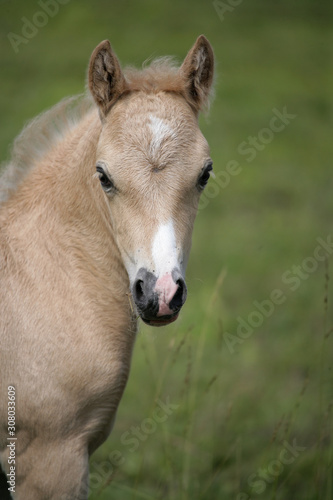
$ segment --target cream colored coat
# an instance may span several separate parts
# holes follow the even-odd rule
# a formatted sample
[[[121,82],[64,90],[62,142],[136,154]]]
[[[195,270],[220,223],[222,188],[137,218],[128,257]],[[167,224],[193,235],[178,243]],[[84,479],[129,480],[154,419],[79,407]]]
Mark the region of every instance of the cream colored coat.
[[[190,248],[192,230],[200,193],[209,176],[210,164],[208,146],[198,127],[197,116],[200,109],[207,104],[213,77],[213,53],[208,41],[201,35],[178,70],[169,61],[161,60],[141,72],[130,70],[123,73],[108,41],[102,42],[92,54],[89,71],[89,86],[96,105],[90,104],[74,121],[68,103],[61,104],[29,125],[17,142],[11,164],[0,181],[2,202],[0,210],[0,462],[4,472],[8,472],[7,388],[14,385],[16,393],[16,482],[14,498],[20,500],[47,500],[86,499],[88,495],[89,455],[108,437],[127,381],[139,315],[150,324],[166,324],[176,318],[186,296],[184,275]],[[138,278],[142,268],[149,278]]]

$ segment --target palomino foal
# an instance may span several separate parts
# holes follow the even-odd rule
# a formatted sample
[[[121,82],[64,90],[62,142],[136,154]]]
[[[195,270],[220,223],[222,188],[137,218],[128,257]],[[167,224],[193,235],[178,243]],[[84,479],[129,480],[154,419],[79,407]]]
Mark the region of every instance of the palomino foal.
[[[198,113],[208,102],[213,76],[213,51],[206,37],[200,36],[180,67],[176,68],[168,59],[160,59],[141,71],[130,69],[123,71],[108,41],[101,42],[92,54],[89,69],[89,88],[94,100],[76,120],[61,117],[66,107],[63,103],[33,121],[15,142],[12,162],[1,179],[0,240],[0,374],[1,394],[0,417],[0,464],[10,483],[13,498],[20,500],[65,500],[88,498],[89,455],[108,437],[127,381],[138,316],[148,325],[159,326],[175,321],[186,298],[185,271],[190,249],[192,231],[200,194],[207,183],[212,167],[208,145],[198,127]],[[8,406],[12,417],[8,423]]]

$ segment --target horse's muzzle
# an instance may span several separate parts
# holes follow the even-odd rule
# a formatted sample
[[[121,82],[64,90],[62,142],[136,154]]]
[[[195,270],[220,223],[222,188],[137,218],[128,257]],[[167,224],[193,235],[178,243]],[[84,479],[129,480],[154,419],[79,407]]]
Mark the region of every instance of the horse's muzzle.
[[[143,321],[152,326],[164,326],[176,320],[180,310],[185,302],[187,294],[187,290],[185,282],[179,270],[175,268],[171,273],[166,273],[162,276],[158,278],[151,272],[142,267],[138,272],[132,288],[132,294],[140,316]]]

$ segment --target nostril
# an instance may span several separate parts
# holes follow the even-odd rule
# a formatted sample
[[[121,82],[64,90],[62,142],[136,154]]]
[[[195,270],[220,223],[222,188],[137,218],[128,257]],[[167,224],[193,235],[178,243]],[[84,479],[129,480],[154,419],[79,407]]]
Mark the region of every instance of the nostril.
[[[138,300],[142,299],[144,295],[143,286],[143,280],[138,279],[135,284],[135,296],[136,300]]]
[[[171,310],[179,310],[183,305],[186,299],[186,286],[184,280],[180,279],[179,279],[175,282],[178,286],[178,288],[175,294],[170,302],[169,306]]]

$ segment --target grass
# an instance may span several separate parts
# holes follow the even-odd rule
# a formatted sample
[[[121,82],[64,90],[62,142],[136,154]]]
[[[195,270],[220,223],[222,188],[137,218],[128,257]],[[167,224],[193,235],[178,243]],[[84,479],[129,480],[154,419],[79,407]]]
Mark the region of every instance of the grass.
[[[215,173],[225,180],[230,160],[240,167],[225,186],[212,180],[196,222],[187,281],[190,296],[177,323],[161,330],[141,326],[134,352],[131,373],[112,436],[91,458],[91,500],[177,499],[270,500],[329,500],[333,497],[332,470],[333,335],[332,330],[332,259],[329,250],[319,252],[326,260],[315,258],[319,238],[325,241],[332,236],[333,190],[331,129],[332,121],[332,52],[331,5],[326,1],[315,7],[308,1],[294,3],[262,1],[242,2],[221,21],[211,2],[181,0],[158,4],[150,0],[115,2],[70,1],[16,54],[8,42],[8,32],[22,33],[22,15],[31,20],[39,7],[37,2],[2,2],[1,33],[0,154],[5,160],[9,145],[25,121],[66,95],[81,92],[89,55],[100,40],[109,37],[122,62],[140,65],[147,57],[171,53],[182,59],[199,33],[205,33],[214,46],[217,62],[216,97],[209,116],[200,118],[201,127],[211,146]],[[296,117],[264,145],[263,140],[276,110],[285,108]],[[270,302],[275,290],[280,290],[281,303],[274,304],[270,314],[259,319],[257,303]],[[240,146],[256,137],[260,146],[251,162]],[[248,324],[245,337],[239,335],[240,322]],[[163,405],[171,404],[166,414]],[[258,327],[249,325],[257,319]]]

